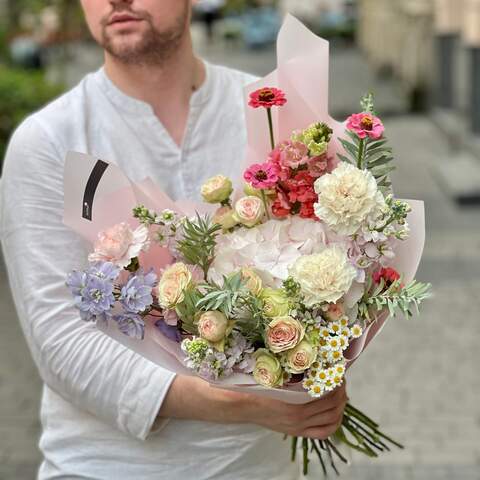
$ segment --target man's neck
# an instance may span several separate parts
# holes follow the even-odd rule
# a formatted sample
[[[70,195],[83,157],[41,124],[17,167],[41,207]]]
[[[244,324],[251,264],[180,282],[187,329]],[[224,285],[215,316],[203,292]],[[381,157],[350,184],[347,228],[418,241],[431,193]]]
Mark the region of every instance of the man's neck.
[[[181,145],[188,117],[190,99],[193,91],[197,90],[205,80],[206,75],[204,63],[194,55],[190,37],[187,37],[174,56],[161,65],[129,65],[121,63],[109,54],[105,53],[105,71],[112,82],[127,95],[147,103],[151,106],[156,115],[167,130],[177,145]]]

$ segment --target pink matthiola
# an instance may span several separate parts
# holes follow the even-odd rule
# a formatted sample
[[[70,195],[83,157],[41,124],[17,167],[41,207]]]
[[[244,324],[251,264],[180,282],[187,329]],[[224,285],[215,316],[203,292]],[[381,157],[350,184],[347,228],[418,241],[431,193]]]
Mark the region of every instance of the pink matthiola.
[[[326,153],[320,156],[310,158],[307,164],[308,169],[308,173],[314,178],[318,178],[327,173],[331,173],[335,169],[337,162],[334,156],[330,156]]]
[[[279,148],[281,153],[279,158],[281,167],[296,169],[300,166],[305,164],[309,161],[308,152],[308,147],[304,144],[300,142],[292,142],[288,141],[281,144]]]
[[[291,212],[291,206],[288,201],[288,197],[284,192],[279,190],[277,193],[277,196],[272,206],[272,211],[275,216],[281,218],[289,216]]]
[[[278,174],[278,170],[275,164],[269,162],[261,164],[255,164],[251,166],[245,171],[244,175],[244,179],[253,187],[257,189],[270,189],[275,186],[279,179]]]
[[[284,92],[276,88],[272,87],[265,87],[251,93],[250,96],[249,106],[256,108],[262,107],[266,108],[270,108],[274,106],[283,106],[287,101]]]
[[[285,183],[289,191],[289,200],[292,204],[297,202],[304,203],[313,202],[317,201],[318,197],[314,190],[314,181],[316,180],[305,171],[301,171],[295,175],[292,179],[286,181]]]
[[[384,132],[384,128],[383,124],[379,118],[369,113],[358,113],[350,116],[347,121],[347,129],[357,134],[359,138],[364,139],[368,136],[370,138],[375,140],[381,138]]]
[[[277,175],[281,181],[287,180],[290,176],[290,169],[286,167],[282,166],[281,160],[282,152],[279,146],[270,152],[268,159],[270,163],[274,164],[277,168]]]

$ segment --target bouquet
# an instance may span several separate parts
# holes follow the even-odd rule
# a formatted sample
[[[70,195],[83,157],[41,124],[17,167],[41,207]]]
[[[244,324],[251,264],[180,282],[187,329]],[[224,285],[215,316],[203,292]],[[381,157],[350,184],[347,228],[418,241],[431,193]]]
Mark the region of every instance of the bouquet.
[[[361,100],[361,111],[350,116],[345,124],[338,124],[320,113],[311,124],[303,121],[290,130],[292,111],[298,109],[298,89],[273,87],[263,85],[248,92],[250,128],[254,125],[257,142],[251,141],[242,190],[234,188],[233,180],[219,175],[205,182],[200,191],[206,205],[218,205],[209,215],[202,206],[195,206],[195,212],[168,199],[149,181],[134,185],[114,166],[85,156],[79,168],[78,154],[72,154],[67,164],[66,180],[83,167],[87,188],[67,195],[65,222],[94,242],[87,269],[73,271],[66,280],[84,321],[94,321],[107,333],[172,371],[199,376],[218,387],[251,392],[294,402],[304,402],[323,396],[343,383],[346,371],[388,319],[399,313],[409,317],[429,295],[430,287],[413,279],[422,249],[422,219],[418,203],[395,199],[389,178],[394,158],[386,138],[383,124],[375,112],[371,94]],[[335,459],[346,460],[336,445],[340,442],[373,457],[389,448],[388,443],[402,447],[379,430],[379,425],[348,403],[342,425],[331,440],[302,439],[304,470],[307,474],[310,451],[316,453],[326,474],[326,460],[336,472]],[[93,199],[106,171],[110,172],[105,193],[95,200],[99,221],[93,222]],[[83,216],[76,219],[69,204],[82,196]],[[282,33],[298,29],[305,36],[305,29],[290,17]],[[298,439],[292,439],[292,458],[296,455]],[[286,108],[286,121],[281,127],[281,111]]]

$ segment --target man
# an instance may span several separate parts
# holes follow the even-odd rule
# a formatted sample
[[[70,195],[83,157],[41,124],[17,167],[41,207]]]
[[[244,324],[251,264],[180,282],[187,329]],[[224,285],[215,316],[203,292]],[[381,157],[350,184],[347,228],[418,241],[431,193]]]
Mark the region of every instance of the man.
[[[346,396],[344,388],[324,399],[301,406],[210,388],[203,380],[171,374],[128,350],[80,319],[64,284],[67,273],[87,257],[87,245],[62,224],[63,198],[63,163],[67,150],[83,151],[116,163],[135,181],[150,175],[171,197],[196,199],[201,182],[215,173],[238,177],[246,140],[244,129],[242,87],[253,78],[242,73],[206,64],[193,55],[189,26],[192,5],[190,0],[81,0],[87,21],[95,40],[105,49],[105,66],[97,72],[86,76],[77,87],[26,120],[13,135],[6,157],[1,194],[1,219],[2,243],[12,291],[24,333],[44,383],[41,413],[43,431],[39,446],[44,456],[39,479],[236,479],[264,479],[289,480],[297,478],[297,466],[289,461],[289,444],[283,441],[283,433],[323,438],[333,433],[341,421]]]

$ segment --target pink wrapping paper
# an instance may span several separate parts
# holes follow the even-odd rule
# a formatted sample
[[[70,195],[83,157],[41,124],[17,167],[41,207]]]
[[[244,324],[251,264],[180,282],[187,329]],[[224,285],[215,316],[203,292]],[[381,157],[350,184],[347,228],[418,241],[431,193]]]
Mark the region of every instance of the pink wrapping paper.
[[[329,46],[328,42],[315,36],[296,19],[288,14],[278,37],[278,68],[268,76],[246,87],[245,97],[258,88],[269,86],[281,88],[289,99],[285,107],[273,109],[275,136],[277,141],[289,138],[293,130],[302,129],[315,122],[326,122],[334,129],[333,148],[329,152],[335,153],[341,150],[336,137],[344,135],[345,125],[331,118],[328,112],[328,84]],[[204,213],[208,207],[187,202],[174,202],[154,185],[150,178],[138,183],[131,182],[117,166],[110,164],[96,186],[90,219],[82,218],[82,211],[86,185],[98,160],[88,155],[70,152],[66,158],[64,187],[65,197],[64,223],[90,242],[94,242],[99,231],[121,222],[135,223],[131,210],[140,203],[159,212],[166,208],[190,215],[197,211]],[[183,356],[179,345],[163,336],[154,326],[147,321],[146,335],[143,341],[132,339],[122,334],[113,323],[106,327],[101,327],[104,333],[160,366],[178,374],[195,375],[182,364]],[[408,240],[398,243],[395,260],[391,264],[403,274],[407,282],[414,278],[422,255],[425,237],[423,201],[408,200],[412,210],[408,219],[411,230]],[[304,403],[312,400],[299,384],[283,389],[270,389],[254,384],[250,375],[235,374],[230,377],[211,385],[235,391],[245,391],[282,400],[291,403]],[[248,137],[246,164],[264,162],[270,150],[268,127],[264,109],[246,109]],[[362,336],[351,343],[346,355],[350,366],[384,327],[388,315],[384,314],[367,328]],[[160,269],[172,261],[168,251],[156,245],[140,259],[147,266]]]

